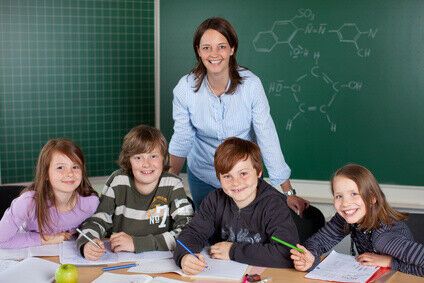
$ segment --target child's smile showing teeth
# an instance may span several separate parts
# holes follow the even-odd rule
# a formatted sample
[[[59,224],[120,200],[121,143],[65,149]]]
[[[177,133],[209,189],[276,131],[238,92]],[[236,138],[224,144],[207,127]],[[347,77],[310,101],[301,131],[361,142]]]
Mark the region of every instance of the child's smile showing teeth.
[[[131,167],[133,173],[135,186],[136,186],[138,191],[144,194],[147,194],[153,191],[157,184],[159,180],[163,170],[163,166],[164,158],[158,146],[151,151],[145,153],[141,153],[135,154],[130,157],[130,161]]]
[[[365,204],[360,194],[357,186],[355,182],[345,177],[341,176],[334,177],[333,183],[334,205],[337,211],[349,224],[360,223],[365,215],[366,213],[366,209]]]
[[[343,210],[343,213],[348,216],[350,216],[354,215],[357,211],[359,209],[349,209],[347,210]]]

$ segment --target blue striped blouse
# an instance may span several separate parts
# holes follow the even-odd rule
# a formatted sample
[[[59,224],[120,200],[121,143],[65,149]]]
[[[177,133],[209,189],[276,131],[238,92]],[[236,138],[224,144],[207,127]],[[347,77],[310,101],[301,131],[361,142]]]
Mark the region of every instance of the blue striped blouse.
[[[249,70],[239,70],[240,74],[243,78],[242,84],[238,86],[234,94],[223,94],[219,97],[213,94],[209,88],[205,77],[198,92],[194,92],[195,79],[192,73],[182,77],[174,89],[173,107],[174,133],[169,144],[169,152],[176,156],[187,158],[188,166],[191,172],[203,181],[215,187],[221,187],[216,177],[213,162],[214,154],[217,147],[225,139],[233,136],[256,142],[260,148],[264,162],[269,174],[272,185],[279,186],[290,177],[291,171],[284,159],[276,129],[270,113],[270,109],[266,95],[260,79]]]

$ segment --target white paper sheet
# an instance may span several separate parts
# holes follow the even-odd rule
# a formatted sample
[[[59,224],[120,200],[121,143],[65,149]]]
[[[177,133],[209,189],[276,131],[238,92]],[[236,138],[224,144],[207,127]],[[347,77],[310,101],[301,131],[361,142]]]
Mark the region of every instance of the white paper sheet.
[[[145,275],[133,275],[117,274],[113,273],[105,272],[95,280],[91,283],[179,283],[184,281],[181,281],[162,277],[158,277],[152,278],[151,276]]]
[[[0,259],[18,260],[22,260],[27,258],[29,256],[29,252],[28,248],[23,248],[21,249],[0,249]]]
[[[158,273],[177,272],[181,270],[175,263],[173,259],[171,258],[169,259],[164,259],[145,261],[139,262],[139,265],[132,267],[128,269],[128,272],[140,273],[144,273],[151,274]]]
[[[118,257],[121,262],[128,261],[144,262],[147,261],[154,261],[162,259],[168,259],[173,257],[173,256],[172,252],[168,251],[148,251],[150,252],[135,253],[125,252],[121,252],[117,253]]]
[[[53,244],[51,245],[34,246],[28,248],[29,252],[28,254],[33,257],[36,256],[59,256],[60,254],[60,248],[61,244]]]
[[[212,259],[205,250],[201,252],[207,263],[207,267],[204,271],[192,277],[201,278],[210,278],[229,279],[233,279],[238,280],[242,278],[245,273],[248,266],[249,265],[230,260],[226,260]],[[178,274],[184,275],[182,269]]]
[[[248,265],[229,260],[220,260],[211,258],[206,251],[202,251],[202,255],[204,256],[208,266],[205,270],[198,274],[190,277],[201,278],[233,279],[237,280],[241,279],[245,273]],[[160,260],[145,262],[140,262],[138,266],[128,269],[128,272],[151,273],[160,273],[173,272],[177,273],[181,275],[187,276],[175,263],[173,259],[163,259],[165,260]]]
[[[59,260],[63,264],[86,265],[101,265],[115,263],[119,262],[117,254],[109,251],[104,254],[99,260],[95,261],[91,261],[86,259],[82,257],[76,246],[76,241],[67,241],[62,243],[61,248]]]
[[[19,261],[11,260],[0,260],[0,273],[15,265],[19,263]]]
[[[29,257],[40,256],[59,256],[60,254],[60,244],[56,244],[54,245],[46,245],[36,246],[18,249],[0,249],[0,259],[21,260],[25,259]]]
[[[0,273],[0,282],[29,283],[27,282],[36,283],[41,283],[52,282],[54,279],[55,272],[59,265],[59,264],[53,262],[38,258],[30,257],[9,268],[5,271]]]
[[[342,254],[332,251],[315,269],[305,275],[306,278],[315,279],[330,281],[347,282],[366,282],[378,269],[378,267],[361,265],[353,256]]]
[[[113,273],[105,272],[103,274],[93,281],[91,282],[94,283],[147,283],[151,281],[152,277],[145,275],[140,275],[142,274],[136,275],[117,274]]]
[[[110,251],[107,244],[104,244],[108,250],[99,260],[95,261],[91,261],[86,259],[82,257],[76,246],[75,241],[68,241],[62,243],[61,247],[60,256],[60,264],[68,263],[78,265],[100,265],[117,263],[122,262],[141,262],[155,260],[159,259],[172,258],[172,253],[168,251],[155,251],[140,253],[134,254],[136,253],[122,252],[114,253]]]

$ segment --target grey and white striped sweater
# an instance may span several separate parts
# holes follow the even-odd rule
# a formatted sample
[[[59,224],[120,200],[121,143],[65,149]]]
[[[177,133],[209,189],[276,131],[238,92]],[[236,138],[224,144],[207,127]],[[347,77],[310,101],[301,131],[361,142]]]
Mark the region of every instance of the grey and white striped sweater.
[[[181,231],[182,228],[189,222],[193,215],[193,209],[186,196],[183,185],[182,180],[178,177],[172,174],[163,172],[156,189],[148,195],[142,195],[136,189],[133,178],[126,174],[121,169],[112,173],[105,184],[96,213],[82,224],[82,231],[92,238],[103,238],[108,237],[115,232],[125,232],[133,237],[134,244],[136,253],[155,250],[173,250],[175,247],[175,239]],[[77,246],[80,251],[83,245],[88,242],[85,238],[79,236],[77,240]]]

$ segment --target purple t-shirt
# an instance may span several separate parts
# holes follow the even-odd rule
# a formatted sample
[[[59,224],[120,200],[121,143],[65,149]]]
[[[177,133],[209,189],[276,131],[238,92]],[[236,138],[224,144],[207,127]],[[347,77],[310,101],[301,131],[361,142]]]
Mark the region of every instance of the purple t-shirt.
[[[41,238],[38,227],[34,198],[34,191],[28,191],[12,201],[11,205],[5,212],[0,222],[0,248],[20,248],[41,245]],[[78,195],[76,206],[71,211],[63,212],[58,212],[54,206],[48,209],[51,221],[50,230],[47,234],[54,234],[67,231],[74,230],[86,219],[93,215],[97,208],[99,201],[98,197],[94,195],[85,197]]]

